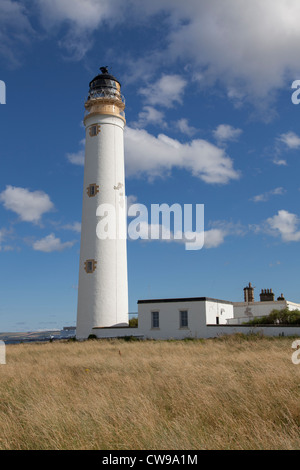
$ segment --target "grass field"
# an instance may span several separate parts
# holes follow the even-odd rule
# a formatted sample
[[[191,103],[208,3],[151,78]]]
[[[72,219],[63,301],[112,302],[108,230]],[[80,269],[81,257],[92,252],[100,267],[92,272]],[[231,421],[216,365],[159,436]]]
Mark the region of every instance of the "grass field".
[[[218,339],[183,341],[145,341],[97,340],[82,342],[61,342],[7,345],[7,364],[0,367],[0,449],[101,449],[105,450],[130,449],[162,450],[229,449],[300,449],[300,366],[291,363],[292,338],[269,339],[257,337],[232,336]]]

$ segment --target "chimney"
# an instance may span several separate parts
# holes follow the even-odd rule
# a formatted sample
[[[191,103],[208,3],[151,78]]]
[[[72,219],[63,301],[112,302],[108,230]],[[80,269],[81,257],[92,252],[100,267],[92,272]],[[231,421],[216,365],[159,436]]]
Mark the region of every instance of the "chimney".
[[[274,301],[274,294],[272,290],[273,289],[262,289],[260,295],[260,300],[261,302],[268,301]]]
[[[250,281],[248,286],[244,288],[244,302],[254,302],[254,289],[251,284],[251,282]]]
[[[281,294],[277,299],[277,301],[284,301],[285,299],[282,293]]]

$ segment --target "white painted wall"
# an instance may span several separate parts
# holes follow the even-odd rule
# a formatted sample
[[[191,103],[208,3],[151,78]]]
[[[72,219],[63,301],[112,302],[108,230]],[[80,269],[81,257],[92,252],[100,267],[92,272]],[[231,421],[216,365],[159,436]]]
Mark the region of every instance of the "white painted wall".
[[[206,301],[206,323],[209,324],[217,324],[217,320],[215,319],[219,318],[219,324],[226,324],[228,319],[232,319],[234,315],[233,312],[233,306],[232,304],[216,301]]]
[[[116,116],[98,114],[85,117],[86,133],[86,142],[84,176],[81,238],[77,322],[76,337],[80,339],[88,337],[92,332],[93,327],[102,327],[128,324],[128,295],[127,272],[127,251],[126,238],[113,240],[99,240],[96,233],[97,223],[101,220],[96,215],[97,207],[101,204],[110,204],[115,207],[117,218],[126,227],[125,187],[124,166],[124,120]],[[94,273],[85,273],[84,262],[88,259],[94,259],[98,262]],[[99,193],[94,197],[89,197],[85,189],[92,183],[99,185]],[[90,137],[88,128],[93,124],[100,124],[101,132],[96,136]]]
[[[300,309],[300,304],[284,300],[285,301],[277,301],[255,302],[246,303],[242,302],[233,302],[234,314],[234,319],[229,319],[228,322],[230,324],[240,324],[250,320],[256,317],[266,316],[270,314],[273,309],[281,310],[285,308],[289,308],[289,310]]]
[[[289,327],[285,326],[259,326],[255,327],[245,326],[235,326],[221,325],[219,326],[207,326],[204,332],[203,338],[213,338],[225,335],[230,335],[239,333],[246,334],[261,334],[265,336],[269,336],[273,337],[280,336],[300,336],[300,326],[293,326]]]
[[[220,323],[226,324],[226,319],[233,317],[233,308],[232,304],[209,300],[184,300],[144,303],[138,303],[138,331],[147,338],[160,339],[168,339],[172,338],[181,339],[189,337],[203,337],[207,321],[216,325],[216,318],[219,314]],[[180,311],[188,311],[188,327],[180,328]],[[159,328],[153,328],[151,323],[152,321],[152,312],[159,312]]]

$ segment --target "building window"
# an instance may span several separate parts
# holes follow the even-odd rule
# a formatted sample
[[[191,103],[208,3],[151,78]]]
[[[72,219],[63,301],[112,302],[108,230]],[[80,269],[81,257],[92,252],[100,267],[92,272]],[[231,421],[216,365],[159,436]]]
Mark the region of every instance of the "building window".
[[[216,317],[216,325],[219,325],[219,317]]]
[[[184,311],[180,311],[180,328],[187,328],[188,326],[188,311],[186,310],[182,310]]]
[[[96,136],[101,132],[100,125],[93,124],[95,125],[90,126],[89,130],[89,134],[91,137]]]
[[[152,318],[152,328],[159,328],[159,312],[157,311],[153,312],[151,312]]]
[[[84,264],[84,268],[87,274],[88,273],[93,273],[95,271],[97,263],[98,262],[92,259],[88,259],[90,260],[86,260]]]
[[[95,184],[90,184],[87,188],[87,193],[89,197],[94,197],[99,191],[99,185],[97,185],[94,183]]]

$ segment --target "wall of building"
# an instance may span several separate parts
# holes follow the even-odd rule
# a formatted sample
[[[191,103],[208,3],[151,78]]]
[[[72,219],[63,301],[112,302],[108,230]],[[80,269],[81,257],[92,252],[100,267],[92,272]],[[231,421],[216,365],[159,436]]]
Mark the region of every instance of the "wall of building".
[[[284,301],[273,301],[245,303],[243,302],[238,303],[234,302],[233,304],[234,312],[234,318],[227,321],[228,324],[241,324],[246,322],[256,317],[260,317],[269,315],[273,309],[280,310],[287,308],[290,310],[300,309],[300,304],[284,300]]]
[[[226,324],[228,320],[234,317],[233,307],[232,303],[227,302],[211,301],[206,301],[206,324],[217,324],[217,317],[220,324]]]
[[[259,326],[255,327],[245,326],[231,326],[229,325],[211,326],[208,325],[205,330],[203,338],[213,338],[225,335],[230,335],[239,333],[248,334],[261,334],[265,336],[269,336],[273,337],[280,336],[296,336],[300,337],[300,326],[281,326],[277,325],[271,326]]]
[[[201,337],[204,328],[206,324],[205,317],[205,302],[185,301],[179,302],[173,301],[175,302],[168,302],[142,303],[138,305],[138,325],[139,332],[147,338],[160,339],[168,339],[175,338],[182,339],[188,337]],[[188,311],[188,327],[180,328],[180,311]],[[152,327],[152,316],[153,312],[159,312],[159,328]]]
[[[243,321],[247,321],[256,317],[265,316],[269,314],[275,308],[279,310],[283,309],[287,307],[286,301],[267,301],[263,302],[253,302],[249,303],[241,302],[233,302],[234,315],[234,319],[243,319]],[[234,322],[231,320],[230,323]]]
[[[219,324],[226,324],[227,319],[233,318],[233,307],[232,303],[213,300],[178,300],[174,299],[170,301],[139,303],[138,316],[139,332],[148,338],[159,339],[167,339],[174,338],[181,339],[189,337],[203,337],[207,323],[216,324],[216,318],[219,318]],[[180,322],[180,311],[188,311],[188,326],[181,327]],[[159,327],[157,328],[152,326],[152,318],[153,312],[159,312]]]
[[[138,328],[134,328],[128,327],[124,326],[126,327],[113,327],[93,328],[91,334],[95,335],[98,339],[105,338],[120,338],[131,337],[144,338],[144,336],[140,333]]]

